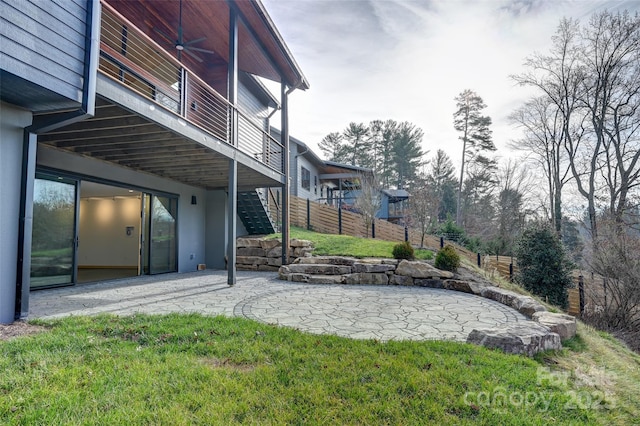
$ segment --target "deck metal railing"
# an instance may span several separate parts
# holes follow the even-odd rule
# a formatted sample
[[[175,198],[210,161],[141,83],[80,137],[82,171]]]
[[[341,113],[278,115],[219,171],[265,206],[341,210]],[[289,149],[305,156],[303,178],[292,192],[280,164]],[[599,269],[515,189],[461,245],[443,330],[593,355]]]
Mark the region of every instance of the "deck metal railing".
[[[220,141],[232,144],[231,131],[231,115],[236,114],[238,118],[238,136],[236,148],[282,174],[282,143],[268,134],[268,124],[264,118],[254,117],[244,113],[193,72],[187,68],[162,47],[137,28],[107,3],[102,2],[102,8],[99,71],[189,122]]]

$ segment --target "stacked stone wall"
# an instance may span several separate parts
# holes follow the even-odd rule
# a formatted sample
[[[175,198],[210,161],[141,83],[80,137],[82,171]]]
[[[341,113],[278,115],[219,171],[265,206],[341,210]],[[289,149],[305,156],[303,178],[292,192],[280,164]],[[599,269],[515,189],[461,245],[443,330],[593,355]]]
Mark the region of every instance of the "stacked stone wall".
[[[252,238],[242,237],[236,240],[236,268],[239,270],[264,271],[277,272],[282,264],[282,243],[281,239]],[[292,261],[300,257],[310,256],[313,249],[311,242],[306,240],[290,239],[289,256]]]

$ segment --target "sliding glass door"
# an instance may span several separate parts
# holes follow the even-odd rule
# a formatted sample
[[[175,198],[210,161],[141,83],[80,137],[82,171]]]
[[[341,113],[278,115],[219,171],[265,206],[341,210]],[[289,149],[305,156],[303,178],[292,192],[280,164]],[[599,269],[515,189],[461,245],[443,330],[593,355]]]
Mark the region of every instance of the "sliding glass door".
[[[147,195],[145,198],[150,199],[150,205],[145,206],[150,210],[149,220],[148,245],[148,257],[143,254],[143,259],[148,262],[150,274],[161,274],[167,272],[173,272],[177,271],[177,245],[176,230],[178,207],[178,199],[176,198],[158,195]]]
[[[74,284],[75,276],[77,209],[77,181],[69,179],[37,174],[34,186],[33,217],[33,229],[31,259],[31,288],[38,288]]]

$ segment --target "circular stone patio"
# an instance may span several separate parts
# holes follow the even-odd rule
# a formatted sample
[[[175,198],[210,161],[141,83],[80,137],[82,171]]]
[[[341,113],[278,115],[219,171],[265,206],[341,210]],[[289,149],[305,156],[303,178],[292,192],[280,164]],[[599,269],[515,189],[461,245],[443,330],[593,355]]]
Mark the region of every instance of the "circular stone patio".
[[[432,339],[465,341],[469,333],[475,328],[490,328],[509,323],[530,321],[516,310],[489,299],[454,291],[421,287],[348,285],[302,284],[278,280],[273,273],[238,271],[237,284],[232,287],[226,286],[226,271],[204,271],[195,273],[173,274],[80,285],[72,287],[31,292],[29,318],[54,318],[72,315],[93,315],[103,313],[126,315],[137,313],[158,314],[194,312],[209,315],[243,316],[265,323],[287,326],[314,333],[333,334],[353,338],[371,338],[381,340],[427,340]]]
[[[513,309],[494,301],[469,294],[446,290],[416,287],[345,285],[311,285],[307,284],[247,299],[236,306],[235,314],[244,316],[262,322],[291,327],[318,334],[331,334],[358,339],[399,340],[451,340],[464,341],[473,329],[488,328],[520,321],[529,321],[526,317]]]

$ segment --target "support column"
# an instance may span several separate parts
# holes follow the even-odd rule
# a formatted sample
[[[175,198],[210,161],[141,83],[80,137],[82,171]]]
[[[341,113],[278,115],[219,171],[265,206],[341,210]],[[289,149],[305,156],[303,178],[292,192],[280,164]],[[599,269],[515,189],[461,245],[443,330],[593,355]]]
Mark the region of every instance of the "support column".
[[[35,177],[37,140],[37,135],[25,130],[23,142],[21,190],[20,197],[20,205],[18,237],[18,248],[16,284],[15,313],[15,319],[26,318],[29,311],[30,274],[31,266],[32,229],[33,223],[33,197]]]
[[[237,216],[237,161],[234,159],[229,159],[229,166],[228,209],[227,213],[228,219],[227,223],[228,225],[227,234],[228,238],[227,245],[227,269],[228,273],[227,284],[232,287],[236,282],[236,238]]]
[[[290,229],[290,220],[289,216],[290,202],[290,169],[289,162],[290,158],[289,145],[288,112],[288,93],[286,83],[281,83],[281,133],[282,155],[283,155],[282,162],[284,171],[285,181],[283,188],[282,209],[282,265],[289,265]]]
[[[236,107],[237,103],[238,71],[238,61],[237,57],[238,49],[238,21],[236,9],[230,6],[229,37],[228,89],[228,99],[232,106],[230,109],[229,136],[231,145],[237,148],[238,144],[238,115]],[[228,274],[227,281],[228,285],[233,286],[236,282],[236,236],[237,214],[237,172],[238,166],[235,158],[229,158],[229,165],[228,179],[227,232],[227,268]]]

